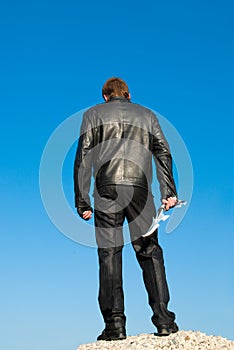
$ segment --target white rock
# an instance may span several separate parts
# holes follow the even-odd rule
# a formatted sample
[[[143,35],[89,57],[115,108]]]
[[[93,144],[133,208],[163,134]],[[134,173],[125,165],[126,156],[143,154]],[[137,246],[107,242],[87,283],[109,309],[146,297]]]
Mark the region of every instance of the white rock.
[[[234,350],[234,341],[229,340],[225,338],[218,336],[209,336],[204,333],[200,332],[190,331],[185,331],[181,330],[181,331],[166,337],[158,337],[153,334],[143,334],[136,336],[128,336],[127,339],[119,341],[100,341],[92,343],[80,345],[77,350],[109,350],[128,350],[126,349],[135,350],[145,350],[143,349],[152,350],[219,350]]]

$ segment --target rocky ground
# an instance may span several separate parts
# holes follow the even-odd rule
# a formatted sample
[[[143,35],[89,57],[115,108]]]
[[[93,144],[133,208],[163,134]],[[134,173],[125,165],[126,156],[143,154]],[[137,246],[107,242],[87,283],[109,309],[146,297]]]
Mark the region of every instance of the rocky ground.
[[[129,349],[134,350],[146,350],[144,349],[153,350],[184,350],[182,349],[191,350],[234,350],[234,341],[229,340],[220,336],[209,336],[201,332],[189,331],[185,331],[181,330],[181,331],[166,337],[158,337],[153,334],[143,334],[135,336],[128,336],[126,340],[116,341],[100,341],[88,344],[79,345],[78,350],[90,350],[94,349],[99,350],[125,350]]]

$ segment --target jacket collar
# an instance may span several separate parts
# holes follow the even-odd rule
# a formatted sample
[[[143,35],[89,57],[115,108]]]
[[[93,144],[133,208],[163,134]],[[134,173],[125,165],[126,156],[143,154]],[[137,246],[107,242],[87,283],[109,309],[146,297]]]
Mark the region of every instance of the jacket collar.
[[[126,98],[121,96],[114,96],[112,97],[111,97],[109,101],[108,100],[108,104],[110,102],[118,101],[123,102],[129,102],[131,101]]]

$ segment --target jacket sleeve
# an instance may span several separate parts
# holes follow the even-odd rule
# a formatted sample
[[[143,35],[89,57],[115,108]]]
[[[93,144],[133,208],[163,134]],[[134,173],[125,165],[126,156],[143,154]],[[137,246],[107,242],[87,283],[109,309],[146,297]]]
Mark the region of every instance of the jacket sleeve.
[[[152,118],[152,151],[154,159],[156,166],[157,177],[159,182],[161,195],[161,199],[166,199],[170,197],[177,197],[177,193],[175,184],[173,176],[172,165],[172,158],[169,146],[167,141],[162,131],[158,121],[155,115],[153,113]]]
[[[93,136],[92,129],[90,121],[86,112],[83,117],[77,149],[75,158],[74,167],[74,182],[75,202],[75,206],[81,216],[84,210],[89,210],[93,211],[91,207],[90,199],[89,195],[92,171],[93,157]]]

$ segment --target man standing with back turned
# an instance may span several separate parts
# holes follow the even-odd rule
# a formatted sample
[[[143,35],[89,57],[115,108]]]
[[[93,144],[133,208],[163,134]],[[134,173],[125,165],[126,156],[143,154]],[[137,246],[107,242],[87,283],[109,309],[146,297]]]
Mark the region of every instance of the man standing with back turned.
[[[97,105],[89,109],[84,113],[74,167],[75,204],[79,215],[85,220],[89,220],[92,216],[93,210],[90,203],[89,192],[92,172],[95,180],[94,189],[94,214],[96,239],[98,247],[100,288],[98,301],[105,324],[105,328],[96,340],[118,340],[126,338],[126,317],[124,311],[124,297],[122,283],[122,272],[123,224],[126,217],[128,222],[131,240],[138,261],[143,272],[144,283],[148,294],[149,304],[153,312],[152,321],[157,328],[157,335],[162,336],[177,332],[178,328],[175,322],[175,314],[168,310],[169,294],[166,277],[162,250],[158,243],[157,230],[146,237],[142,237],[148,230],[156,213],[151,187],[152,179],[152,160],[155,160],[158,181],[160,185],[161,199],[166,211],[175,206],[177,202],[177,195],[172,170],[172,159],[168,144],[163,134],[155,114],[150,110],[140,105],[131,102],[127,84],[121,78],[109,78],[103,86],[102,93],[105,103]]]

